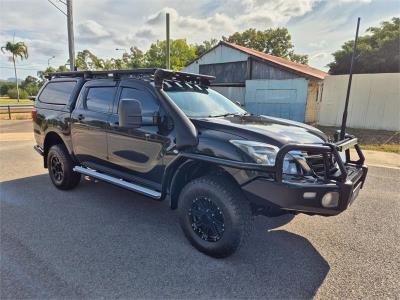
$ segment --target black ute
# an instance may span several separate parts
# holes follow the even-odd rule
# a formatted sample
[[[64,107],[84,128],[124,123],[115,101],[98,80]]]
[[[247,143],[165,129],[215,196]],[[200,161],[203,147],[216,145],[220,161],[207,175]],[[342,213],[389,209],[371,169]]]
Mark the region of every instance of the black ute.
[[[348,135],[342,140],[330,141],[320,130],[304,124],[282,119],[250,114],[223,96],[208,87],[214,77],[159,69],[136,69],[136,70],[64,72],[50,74],[35,103],[34,132],[37,145],[33,147],[44,157],[44,167],[48,168],[51,181],[58,189],[71,189],[79,184],[81,173],[142,194],[157,200],[168,200],[172,209],[178,208],[183,231],[191,243],[202,252],[215,257],[226,257],[238,249],[250,232],[252,214],[275,216],[285,213],[303,213],[329,216],[336,215],[348,208],[362,187],[367,173],[363,155],[355,137]],[[357,160],[351,159],[349,150],[354,147],[358,156]]]

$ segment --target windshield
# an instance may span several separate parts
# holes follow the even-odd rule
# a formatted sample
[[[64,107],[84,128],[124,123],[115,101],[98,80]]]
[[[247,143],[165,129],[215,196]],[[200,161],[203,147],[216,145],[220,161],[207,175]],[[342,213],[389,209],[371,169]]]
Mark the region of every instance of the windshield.
[[[194,87],[190,89],[167,89],[165,90],[168,95],[183,112],[189,117],[195,118],[214,117],[232,114],[244,114],[248,113],[233,102],[217,92],[211,89]]]

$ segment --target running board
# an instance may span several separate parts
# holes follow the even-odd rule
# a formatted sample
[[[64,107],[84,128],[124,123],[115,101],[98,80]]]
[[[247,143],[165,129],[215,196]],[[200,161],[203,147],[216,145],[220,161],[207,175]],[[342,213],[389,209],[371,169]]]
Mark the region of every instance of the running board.
[[[112,176],[97,172],[97,171],[79,166],[74,166],[73,171],[104,181],[126,189],[137,192],[146,196],[151,197],[155,199],[161,199],[161,193],[157,191],[141,186],[137,184],[126,181]]]

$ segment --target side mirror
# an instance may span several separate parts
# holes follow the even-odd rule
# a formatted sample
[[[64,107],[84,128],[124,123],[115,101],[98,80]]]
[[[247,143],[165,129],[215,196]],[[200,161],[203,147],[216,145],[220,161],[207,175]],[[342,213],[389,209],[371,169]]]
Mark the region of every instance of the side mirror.
[[[234,101],[235,104],[240,107],[241,107],[245,106],[238,101]]]
[[[121,99],[119,103],[118,113],[119,117],[119,125],[120,127],[131,128],[137,128],[141,126],[142,122],[142,111],[141,104],[138,100],[132,99]]]

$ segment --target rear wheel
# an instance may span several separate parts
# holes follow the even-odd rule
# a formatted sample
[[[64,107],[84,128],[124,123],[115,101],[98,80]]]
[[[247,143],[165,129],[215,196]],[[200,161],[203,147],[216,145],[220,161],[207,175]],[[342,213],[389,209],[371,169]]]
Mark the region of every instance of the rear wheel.
[[[78,185],[81,177],[80,174],[73,171],[74,164],[65,146],[61,144],[57,144],[52,146],[49,151],[47,157],[47,164],[50,177],[54,185],[58,188],[64,190],[72,189]]]
[[[232,182],[221,177],[213,176],[206,176],[194,180],[188,183],[181,192],[179,199],[179,204],[180,224],[186,236],[194,247],[208,255],[215,257],[226,257],[234,253],[244,242],[250,232],[252,221],[252,216],[250,206],[242,194],[241,190]]]

